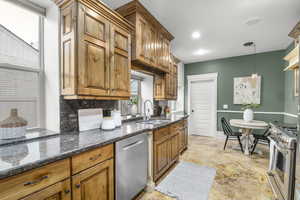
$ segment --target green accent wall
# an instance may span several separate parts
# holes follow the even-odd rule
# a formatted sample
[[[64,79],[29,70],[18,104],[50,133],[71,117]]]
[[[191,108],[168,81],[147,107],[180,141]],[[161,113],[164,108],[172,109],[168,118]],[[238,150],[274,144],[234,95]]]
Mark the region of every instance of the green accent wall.
[[[218,72],[218,110],[223,110],[223,105],[226,104],[229,106],[228,110],[241,111],[241,105],[233,105],[233,78],[236,77],[251,76],[252,73],[257,73],[262,77],[261,98],[261,106],[254,111],[275,112],[284,112],[285,108],[284,101],[286,97],[285,90],[285,75],[283,71],[283,67],[286,63],[282,59],[286,53],[284,49],[279,51],[275,51],[257,54],[258,55],[251,55],[234,57],[214,60],[188,64],[185,65],[185,109],[187,112],[187,76],[194,75]],[[267,121],[271,121],[276,120],[283,121],[283,115],[273,114],[275,115],[265,114],[255,114],[255,119],[259,119]],[[224,115],[227,119],[236,118],[242,118],[242,113],[218,113],[218,130],[221,130],[219,120]]]
[[[285,85],[284,89],[285,91],[284,108],[284,112],[292,114],[297,115],[297,107],[299,99],[299,98],[294,96],[294,72],[292,71],[287,71],[283,74],[285,74]],[[288,116],[284,116],[284,121],[287,123],[297,123],[297,118]],[[285,53],[285,55],[289,53],[294,47],[294,43],[291,43],[288,47]],[[288,63],[286,62],[284,67],[288,66]]]

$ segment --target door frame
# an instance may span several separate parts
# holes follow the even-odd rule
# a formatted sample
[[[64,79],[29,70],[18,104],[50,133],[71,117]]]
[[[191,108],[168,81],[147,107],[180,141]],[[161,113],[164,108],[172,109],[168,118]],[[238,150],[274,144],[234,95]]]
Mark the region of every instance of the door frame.
[[[213,97],[215,101],[213,103],[213,121],[211,129],[212,130],[215,137],[216,137],[217,133],[217,101],[218,103],[217,96],[218,98],[217,91],[218,91],[217,89],[218,73],[206,73],[208,74],[191,75],[187,76],[188,84],[187,104],[188,110],[188,115],[191,115],[191,85],[193,82],[204,81],[213,81],[213,85],[214,89],[213,93],[214,97]],[[188,124],[188,130],[191,130],[190,127],[191,126],[189,122]],[[189,136],[190,135],[190,131],[188,131]]]

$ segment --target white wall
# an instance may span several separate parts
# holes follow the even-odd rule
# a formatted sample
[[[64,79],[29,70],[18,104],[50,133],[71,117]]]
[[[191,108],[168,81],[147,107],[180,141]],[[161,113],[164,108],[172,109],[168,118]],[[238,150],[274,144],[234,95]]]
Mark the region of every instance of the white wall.
[[[137,72],[134,73],[134,74],[143,78],[143,81],[141,83],[141,87],[142,105],[142,113],[144,113],[144,102],[147,100],[151,100],[151,101],[153,105],[153,76]],[[147,106],[147,108],[150,108],[150,103],[148,103]],[[151,116],[153,113],[153,109],[150,109],[151,113]]]
[[[183,112],[184,110],[184,65],[183,63],[179,63],[178,66],[178,87],[177,94],[178,92],[177,100],[175,101],[169,101],[169,103],[168,104],[171,109],[171,112],[177,112],[175,113]]]
[[[59,131],[60,127],[60,116],[59,111],[60,113],[59,99],[60,93],[59,82],[60,84],[59,77],[59,73],[60,75],[59,68],[59,10],[57,6],[51,1],[51,5],[47,7],[46,16],[44,26],[44,40],[45,58],[44,62],[45,66],[45,114],[46,112],[45,128],[51,130],[55,131]]]
[[[176,108],[177,108],[176,111],[183,112],[184,110],[184,65],[183,63],[179,63],[178,66],[178,96],[176,104],[177,105]]]

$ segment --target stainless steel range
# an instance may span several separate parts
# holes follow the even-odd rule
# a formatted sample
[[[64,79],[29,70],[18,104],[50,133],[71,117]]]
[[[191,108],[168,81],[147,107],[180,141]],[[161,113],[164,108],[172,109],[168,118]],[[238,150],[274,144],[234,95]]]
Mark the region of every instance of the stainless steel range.
[[[276,196],[277,200],[294,200],[295,178],[295,167],[296,159],[297,141],[297,137],[294,130],[280,126],[277,124],[271,124],[270,135],[269,134],[270,144],[270,161],[268,173],[268,179]]]

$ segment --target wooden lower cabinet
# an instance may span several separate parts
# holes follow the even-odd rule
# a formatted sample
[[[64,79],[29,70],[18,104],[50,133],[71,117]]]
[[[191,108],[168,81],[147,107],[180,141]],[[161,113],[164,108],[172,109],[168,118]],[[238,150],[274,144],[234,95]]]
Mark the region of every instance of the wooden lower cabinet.
[[[158,141],[154,142],[154,179],[157,180],[167,169],[169,165],[169,159],[170,161],[169,155],[170,157],[169,144],[169,139],[164,139],[166,140]]]
[[[78,174],[72,177],[72,184],[73,200],[114,200],[114,164],[113,159],[111,159],[101,163]]]
[[[22,200],[71,200],[71,190],[70,179],[68,179],[57,183],[42,190],[36,193],[34,193],[26,197],[21,199]]]
[[[184,123],[183,127],[180,128],[179,133],[179,150],[181,154],[187,147],[188,145],[188,132],[187,123]]]
[[[0,180],[0,199],[3,200],[79,200],[114,200],[114,144],[110,144],[105,146],[81,153],[72,157],[46,165],[42,167],[25,172],[21,174]]]
[[[170,162],[172,163],[176,161],[177,159],[178,161],[178,157],[180,153],[179,145],[180,139],[179,141],[180,137],[179,139],[180,134],[178,132],[170,138]]]
[[[41,191],[50,186],[57,183],[70,177],[70,162],[68,158],[64,160],[58,161],[39,168],[34,169],[15,176],[0,180],[0,200],[18,200],[23,198],[36,192]],[[55,187],[57,191],[61,189],[57,189],[63,185],[58,185],[60,186]],[[47,194],[48,189],[46,192],[42,192],[41,196],[42,195]]]
[[[153,132],[154,136],[153,149],[153,161],[154,165],[153,167],[154,181],[157,182],[175,163],[179,160],[179,156],[182,151],[187,148],[187,136],[185,131],[185,126],[183,121],[179,121],[181,122],[176,123],[164,128],[158,129]]]

